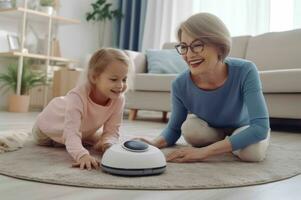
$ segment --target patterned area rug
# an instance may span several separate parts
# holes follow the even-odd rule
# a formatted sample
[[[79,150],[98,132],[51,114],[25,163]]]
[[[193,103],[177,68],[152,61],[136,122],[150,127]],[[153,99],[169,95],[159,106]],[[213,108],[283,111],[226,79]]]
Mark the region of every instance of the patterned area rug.
[[[70,157],[66,152],[64,148],[51,148],[36,146],[32,142],[28,142],[19,150],[0,154],[0,173],[6,175],[22,179],[55,184],[95,188],[138,189],[148,190],[161,189],[176,190],[183,189],[198,189],[221,188],[255,185],[277,181],[292,177],[301,173],[301,134],[296,134],[280,132],[271,132],[271,142],[266,161],[259,163],[253,163],[241,162],[231,154],[215,157],[201,163],[178,164],[172,163],[168,163],[166,171],[161,175],[142,177],[127,177],[115,176],[105,173],[100,170],[94,170],[90,171],[71,168],[72,161]],[[149,137],[154,137],[158,135],[167,124],[152,122],[141,122],[137,121],[133,122],[125,121],[121,131],[122,135],[127,135],[126,137],[144,136]],[[163,149],[164,155],[182,145],[186,145],[181,138],[180,145],[172,148]]]

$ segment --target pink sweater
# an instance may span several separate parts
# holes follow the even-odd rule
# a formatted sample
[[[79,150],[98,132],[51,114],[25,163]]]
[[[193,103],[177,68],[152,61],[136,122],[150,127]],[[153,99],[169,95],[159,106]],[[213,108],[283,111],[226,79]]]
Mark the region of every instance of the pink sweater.
[[[82,146],[82,141],[87,143],[94,144],[100,141],[104,144],[107,143],[117,143],[119,136],[119,130],[122,120],[124,101],[124,95],[115,100],[110,100],[106,106],[102,106],[95,103],[89,98],[90,88],[88,85],[82,85],[73,89],[65,96],[54,98],[38,116],[37,123],[38,128],[45,134],[55,141],[60,143],[65,144],[67,151],[77,162],[82,155],[90,153]],[[102,135],[96,134],[96,133],[99,128],[102,128]]]

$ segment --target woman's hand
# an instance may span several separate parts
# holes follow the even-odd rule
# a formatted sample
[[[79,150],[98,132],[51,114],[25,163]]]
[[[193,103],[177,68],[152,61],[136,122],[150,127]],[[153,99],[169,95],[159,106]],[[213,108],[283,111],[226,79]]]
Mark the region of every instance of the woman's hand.
[[[167,146],[167,142],[165,140],[162,136],[160,136],[155,139],[151,140],[143,138],[135,138],[133,139],[139,140],[151,145],[156,147],[160,149],[165,147]]]
[[[166,158],[168,162],[197,162],[202,161],[211,156],[227,153],[232,151],[232,146],[229,140],[229,138],[225,138],[224,140],[220,141],[217,142],[205,147],[201,148],[188,147],[179,149],[180,150],[176,150],[168,155],[167,156]]]
[[[182,148],[174,151],[169,154],[168,154],[166,158],[167,162],[183,163],[192,162],[198,162],[202,161],[208,157],[209,155],[209,154],[206,148],[202,148],[186,147],[187,148]]]
[[[92,168],[99,169],[100,164],[99,161],[98,161],[93,157],[87,154],[84,155],[80,158],[78,162],[72,164],[72,167],[78,167],[83,170],[84,169],[91,170]]]

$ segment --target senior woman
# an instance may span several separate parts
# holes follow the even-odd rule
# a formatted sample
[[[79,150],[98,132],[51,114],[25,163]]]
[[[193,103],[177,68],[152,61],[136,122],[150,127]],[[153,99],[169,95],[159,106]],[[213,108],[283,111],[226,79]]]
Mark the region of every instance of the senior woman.
[[[159,148],[162,148],[174,145],[181,135],[191,146],[176,150],[167,156],[167,161],[172,162],[199,162],[215,155],[231,152],[243,161],[255,162],[262,161],[265,157],[269,141],[270,132],[269,123],[269,117],[266,104],[263,96],[260,79],[255,64],[250,61],[241,59],[227,57],[231,47],[231,38],[228,30],[222,21],[214,15],[207,13],[200,13],[192,16],[182,23],[178,30],[178,39],[180,42],[176,47],[177,51],[188,64],[189,69],[179,75],[172,85],[172,110],[170,119],[167,126],[162,133],[154,141],[143,140]]]

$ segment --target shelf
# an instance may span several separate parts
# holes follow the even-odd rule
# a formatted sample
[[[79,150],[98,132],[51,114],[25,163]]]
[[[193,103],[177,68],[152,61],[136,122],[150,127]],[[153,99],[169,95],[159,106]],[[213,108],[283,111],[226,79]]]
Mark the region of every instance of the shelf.
[[[14,51],[10,51],[12,52],[0,52],[0,57],[17,57],[21,56],[29,58],[33,58],[38,59],[45,60],[49,59],[50,61],[54,61],[70,63],[75,63],[78,61],[62,57],[56,57],[43,55],[39,54],[25,53]]]
[[[22,22],[21,26],[20,35],[21,40],[20,43],[21,48],[24,48],[24,44],[26,36],[26,26],[28,22],[40,23],[47,25],[48,28],[41,28],[48,32],[47,41],[47,54],[35,54],[20,50],[4,52],[0,52],[0,57],[15,58],[13,59],[20,58],[18,64],[18,69],[21,69],[23,65],[22,61],[23,57],[27,58],[31,58],[40,60],[44,60],[46,66],[45,71],[48,76],[50,65],[62,66],[66,66],[66,63],[75,63],[79,61],[77,61],[62,57],[49,56],[50,50],[54,47],[51,41],[53,28],[54,26],[79,24],[80,22],[79,20],[71,19],[60,16],[54,15],[49,15],[46,13],[21,7],[15,7],[17,8],[0,9],[0,17],[1,21],[6,21],[6,23],[12,23],[9,21],[18,22]],[[22,72],[19,72],[17,78],[16,93],[20,95],[22,86],[21,84]],[[43,98],[44,102],[44,107],[47,103],[47,99],[48,91],[45,89]]]
[[[69,58],[59,57],[50,56],[49,59],[52,61],[64,62],[71,63],[76,63],[79,61],[68,59]]]
[[[63,25],[79,24],[80,22],[79,20],[71,19],[60,16],[53,15],[49,15],[46,13],[41,12],[39,11],[27,9],[20,7],[16,7],[18,8],[0,9],[0,16],[8,17],[12,19],[16,19],[16,17],[20,18],[21,19],[22,18],[24,13],[26,12],[27,14],[28,20],[45,23],[46,22],[52,17],[53,23]]]

